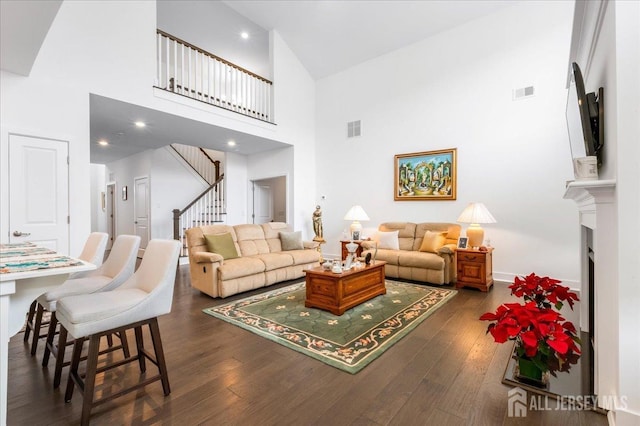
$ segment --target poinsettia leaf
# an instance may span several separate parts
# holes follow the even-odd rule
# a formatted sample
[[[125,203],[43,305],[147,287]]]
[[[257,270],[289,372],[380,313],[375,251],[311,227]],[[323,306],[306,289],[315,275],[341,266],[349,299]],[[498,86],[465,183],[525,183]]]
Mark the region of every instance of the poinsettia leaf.
[[[558,300],[555,304],[555,308],[558,310],[561,310],[563,306],[563,303],[559,301]]]
[[[552,348],[563,355],[567,353],[569,346],[567,342],[562,340],[559,340],[549,339],[545,342]]]

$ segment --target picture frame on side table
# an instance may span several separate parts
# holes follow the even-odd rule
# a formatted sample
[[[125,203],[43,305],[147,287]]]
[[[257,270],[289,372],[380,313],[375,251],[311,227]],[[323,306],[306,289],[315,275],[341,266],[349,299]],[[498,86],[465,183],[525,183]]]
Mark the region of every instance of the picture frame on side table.
[[[457,180],[457,148],[440,150],[417,152],[416,153],[400,154],[394,156],[394,201],[456,200]]]
[[[362,231],[353,231],[352,234],[352,239],[353,241],[357,241],[360,240],[360,232]]]
[[[458,238],[457,247],[459,249],[467,249],[468,247],[468,237],[460,237]]]

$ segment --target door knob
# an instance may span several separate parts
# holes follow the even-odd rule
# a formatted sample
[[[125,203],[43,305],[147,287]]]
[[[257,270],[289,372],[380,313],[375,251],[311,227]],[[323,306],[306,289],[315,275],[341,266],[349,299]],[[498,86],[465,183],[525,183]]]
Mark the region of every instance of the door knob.
[[[25,233],[18,231],[14,231],[13,234],[13,236],[18,237],[24,236],[28,236],[31,234],[29,233]]]

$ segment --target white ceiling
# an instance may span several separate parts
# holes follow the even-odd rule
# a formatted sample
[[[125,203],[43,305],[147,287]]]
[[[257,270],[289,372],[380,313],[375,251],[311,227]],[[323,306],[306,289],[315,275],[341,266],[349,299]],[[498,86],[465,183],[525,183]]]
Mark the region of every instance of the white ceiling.
[[[404,1],[400,0],[344,1],[245,0],[241,1],[224,1],[227,5],[267,30],[276,30],[316,80],[346,69],[363,62],[398,49],[444,31],[512,5],[514,0],[424,0]]]
[[[267,31],[275,28],[314,78],[319,79],[416,42],[438,33],[512,5],[514,0],[400,1],[369,0],[353,1],[314,1],[251,0],[247,1],[223,1],[234,10],[229,10],[236,20],[238,13]],[[187,119],[99,96],[90,95],[91,163],[107,163],[142,151],[176,142],[225,151],[233,150],[225,146],[227,139],[235,139],[239,146],[232,149],[244,155],[281,147],[286,145]],[[43,2],[31,0],[9,1],[1,0],[2,10],[2,69],[28,75],[42,43],[62,1],[45,2],[49,7],[43,7]],[[133,126],[133,121],[144,119],[149,125],[141,131]],[[111,144],[106,150],[95,143],[101,138],[107,138]],[[216,19],[226,19],[219,15]]]

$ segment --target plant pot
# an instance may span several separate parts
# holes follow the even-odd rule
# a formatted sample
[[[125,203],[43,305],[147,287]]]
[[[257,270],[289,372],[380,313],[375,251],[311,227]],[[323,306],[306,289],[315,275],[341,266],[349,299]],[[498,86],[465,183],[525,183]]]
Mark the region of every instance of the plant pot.
[[[514,377],[520,382],[542,388],[547,388],[550,374],[548,370],[543,371],[531,360],[525,357],[519,357],[515,365]]]

